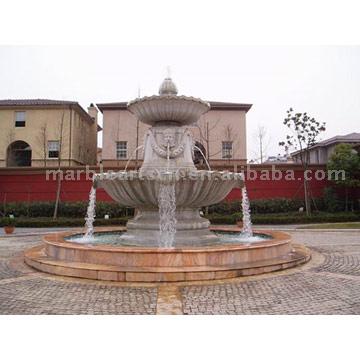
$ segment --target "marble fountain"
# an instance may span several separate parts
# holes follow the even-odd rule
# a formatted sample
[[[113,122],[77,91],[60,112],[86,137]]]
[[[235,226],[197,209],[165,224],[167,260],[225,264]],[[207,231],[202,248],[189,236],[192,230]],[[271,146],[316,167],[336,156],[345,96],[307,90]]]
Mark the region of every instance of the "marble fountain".
[[[44,236],[43,244],[25,252],[25,262],[36,269],[58,275],[101,280],[140,282],[160,282],[222,279],[264,273],[293,267],[309,260],[310,255],[307,249],[292,243],[289,235],[283,232],[267,231],[252,234],[249,206],[242,173],[197,170],[193,162],[194,144],[191,133],[188,128],[196,123],[200,116],[210,110],[210,105],[201,99],[177,95],[177,89],[171,78],[167,77],[160,86],[159,95],[134,99],[128,103],[128,110],[144,123],[150,125],[144,140],[144,162],[138,171],[124,171],[100,173],[94,176],[86,220],[86,233],[63,232]],[[243,188],[243,228],[211,227],[209,221],[200,215],[200,209],[223,200],[234,187]],[[119,205],[136,208],[136,215],[128,222],[126,227],[108,228],[98,228],[94,231],[96,188],[103,188]]]

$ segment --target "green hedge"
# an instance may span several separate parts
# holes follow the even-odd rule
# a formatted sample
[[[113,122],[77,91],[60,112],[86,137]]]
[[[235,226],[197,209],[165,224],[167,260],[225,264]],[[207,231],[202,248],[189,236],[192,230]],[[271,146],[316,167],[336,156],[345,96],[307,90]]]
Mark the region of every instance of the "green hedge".
[[[278,199],[273,199],[251,200],[250,202],[251,212],[254,214],[261,214],[284,213],[293,212],[297,211],[301,207],[305,207],[304,200],[299,199],[276,198]],[[235,201],[227,202],[223,202],[210,206],[206,209],[204,208],[203,210],[210,214],[214,213],[228,215],[236,213],[242,211],[241,201],[237,200]],[[316,207],[313,203],[313,208],[316,210],[324,210],[324,203],[322,199],[316,199]]]
[[[59,218],[55,220],[51,218],[37,217],[39,218],[31,218],[21,217],[19,218],[15,218],[15,226],[18,227],[79,227],[83,227],[85,223],[85,220],[81,218]],[[130,217],[123,217],[121,218],[99,219],[95,219],[95,226],[101,226],[114,225],[121,226],[125,225]],[[4,226],[6,221],[4,217],[0,217],[0,227]]]
[[[271,214],[295,212],[301,207],[305,208],[304,200],[300,199],[277,198],[275,199],[258,199],[250,200],[250,206],[252,214]],[[311,206],[313,211],[320,211],[334,213],[340,212],[345,210],[344,200],[336,194],[336,192],[331,188],[325,188],[324,193],[322,198],[316,198],[311,201]],[[222,202],[203,209],[204,213],[206,210],[208,214],[216,213],[217,214],[230,215],[242,211],[241,200],[236,200],[229,202]],[[352,207],[355,211],[360,210],[360,202],[353,198]]]
[[[33,218],[38,217],[48,217],[52,215],[54,211],[55,203],[53,202],[32,202],[28,203],[24,202],[17,202],[15,203],[7,203],[5,206],[5,215],[12,214],[16,217],[29,217]],[[110,202],[104,202],[98,201],[96,204],[96,216],[99,218],[103,218],[105,214],[110,215],[110,218],[118,218],[126,216],[133,216],[134,212],[132,208],[123,207],[116,203]],[[68,202],[59,204],[58,215],[59,217],[68,218],[84,218],[86,214],[88,203],[86,202]],[[4,210],[4,206],[3,208],[0,210]]]
[[[313,214],[311,217],[307,217],[305,213],[255,214],[252,215],[252,220],[253,224],[296,224],[319,223],[346,222],[351,222],[360,221],[360,213],[329,213],[319,212]],[[55,220],[43,217],[33,218],[20,217],[15,219],[15,225],[18,227],[80,227],[84,226],[84,219],[80,218],[59,218]],[[242,219],[242,213],[235,213],[231,215],[218,214],[214,213],[206,215],[212,224],[236,224],[236,222]],[[111,218],[107,220],[100,218],[95,220],[95,226],[119,225],[126,225],[126,224],[130,217],[123,217],[119,218]],[[5,221],[4,217],[0,217],[0,226],[4,226]]]
[[[309,217],[304,213],[296,213],[267,214],[252,214],[251,218],[253,224],[280,224],[297,224],[316,223],[349,222],[360,221],[360,213],[353,213],[349,212],[343,213],[330,213],[320,212],[314,213]],[[236,224],[237,221],[241,220],[241,213],[237,213],[230,215],[218,214],[214,213],[206,215],[212,224]]]
[[[7,215],[12,214],[16,217],[28,217],[32,218],[53,216],[55,202],[18,202],[12,203],[2,204],[0,213]],[[304,207],[304,202],[300,199],[294,199],[278,198],[276,199],[251,200],[250,205],[252,214],[273,214],[297,212],[300,207]],[[96,214],[97,218],[103,218],[106,213],[112,218],[119,218],[133,216],[134,209],[121,206],[113,202],[106,202],[98,201],[96,204]],[[316,199],[316,206],[312,203],[313,210],[317,211],[334,212],[343,210],[342,199],[338,198],[331,189],[325,189],[323,199]],[[85,218],[87,207],[87,202],[65,202],[59,204],[58,216],[64,218]],[[241,201],[233,201],[229,202],[222,202],[203,209],[208,215],[215,214],[213,218],[218,218],[218,215],[225,215],[232,216],[242,211]]]

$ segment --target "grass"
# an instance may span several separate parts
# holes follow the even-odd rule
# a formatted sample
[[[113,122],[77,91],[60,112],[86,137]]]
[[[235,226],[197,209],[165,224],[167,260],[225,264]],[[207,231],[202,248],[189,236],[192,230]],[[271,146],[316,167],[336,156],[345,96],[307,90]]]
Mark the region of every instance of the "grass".
[[[298,227],[301,229],[360,229],[360,222],[350,222],[348,223],[339,223],[323,224],[319,224],[306,226]]]

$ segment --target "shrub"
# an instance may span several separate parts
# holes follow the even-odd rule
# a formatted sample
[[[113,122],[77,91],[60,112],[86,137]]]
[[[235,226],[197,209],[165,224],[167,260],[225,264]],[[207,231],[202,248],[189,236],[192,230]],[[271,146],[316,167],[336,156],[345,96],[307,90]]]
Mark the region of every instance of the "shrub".
[[[334,212],[343,210],[344,208],[342,202],[341,202],[333,188],[329,187],[325,187],[327,188],[324,188],[324,204],[326,211],[330,212]]]
[[[15,218],[11,217],[4,217],[2,218],[1,219],[1,225],[5,227],[6,226],[10,227],[14,227],[16,223],[16,222]]]
[[[15,203],[7,203],[5,207],[6,209],[6,214],[14,214],[15,217],[29,217],[33,218],[38,217],[48,217],[52,215],[54,210],[55,204],[54,202],[17,202]],[[105,214],[109,214],[111,218],[114,217],[118,218],[126,216],[133,216],[134,210],[131,208],[124,207],[112,202],[102,202],[100,201],[96,203],[96,216],[99,218],[103,218]],[[86,202],[63,202],[59,204],[58,216],[66,218],[84,218],[86,214],[88,203]]]
[[[206,215],[206,217],[210,222],[212,224],[234,224],[241,219],[242,219],[242,214],[240,213],[235,213],[231,215],[221,214],[214,213]]]
[[[17,227],[83,227],[85,222],[83,218],[60,218],[56,219],[40,217],[34,218],[22,217],[15,219]],[[100,219],[95,220],[94,226],[101,226],[114,225],[121,226],[125,225],[129,219],[128,217],[124,217],[120,218]],[[7,221],[8,217],[2,217],[0,220],[0,226],[4,226]]]
[[[347,222],[360,221],[360,213],[354,213],[345,212],[339,213],[334,213],[314,212],[311,216],[307,216],[306,213],[292,212],[293,213],[265,214],[253,214],[251,218],[253,224],[272,224],[276,225],[289,224],[323,223],[330,222],[328,223],[337,222]],[[236,224],[236,222],[242,218],[241,212],[230,215],[217,214],[213,213],[206,216],[212,224]]]

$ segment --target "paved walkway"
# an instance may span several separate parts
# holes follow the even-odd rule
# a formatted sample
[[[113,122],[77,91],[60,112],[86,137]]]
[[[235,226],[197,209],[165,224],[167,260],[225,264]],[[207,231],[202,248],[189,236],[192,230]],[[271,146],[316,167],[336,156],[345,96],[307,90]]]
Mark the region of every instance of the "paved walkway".
[[[305,244],[312,249],[313,257],[311,261],[302,267],[264,275],[213,282],[203,282],[161,285],[141,284],[127,284],[86,280],[53,276],[35,271],[23,263],[22,254],[24,250],[41,242],[41,235],[19,235],[10,237],[0,236],[0,314],[225,314],[360,314],[360,231],[343,232],[339,231],[292,231],[292,236],[296,242]]]

